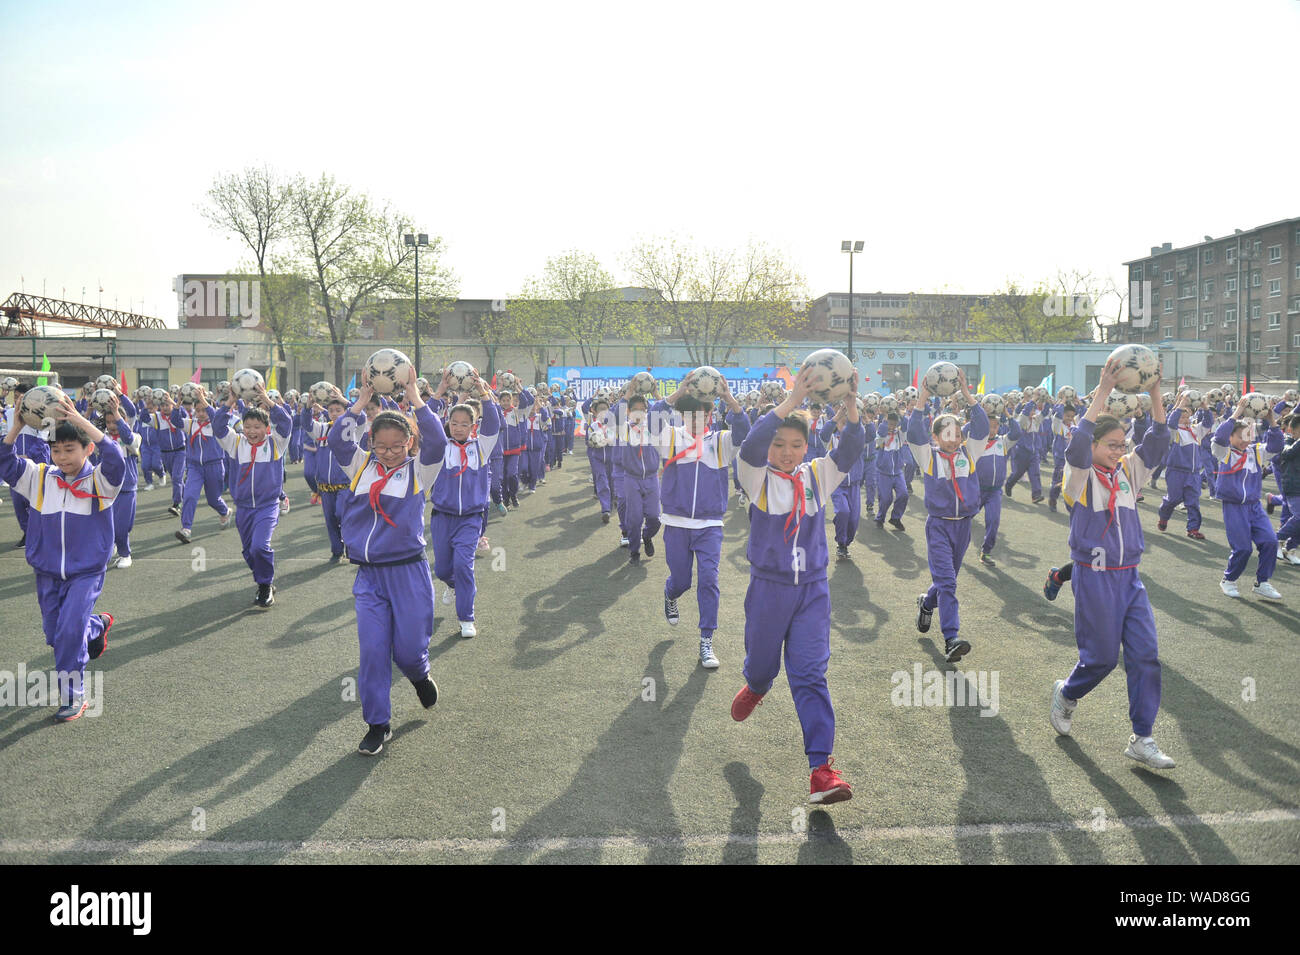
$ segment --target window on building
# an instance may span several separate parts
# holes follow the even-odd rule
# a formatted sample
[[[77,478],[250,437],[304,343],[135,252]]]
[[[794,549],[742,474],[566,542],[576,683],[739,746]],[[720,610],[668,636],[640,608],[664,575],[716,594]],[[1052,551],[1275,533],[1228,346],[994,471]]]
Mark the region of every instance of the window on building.
[[[202,371],[200,383],[210,392],[215,392],[218,381],[229,380],[229,372],[228,368],[209,368],[205,366]]]
[[[1213,294],[1215,287],[1215,282],[1212,278],[1204,281],[1202,289],[1204,297]]]
[[[1257,334],[1252,334],[1250,342],[1252,351],[1258,352],[1260,349],[1260,336]]]
[[[167,389],[169,385],[168,382],[168,370],[164,368],[162,369],[152,369],[140,368],[137,372],[138,381],[140,386],[146,386],[157,389]]]
[[[1254,270],[1251,275],[1251,283],[1252,287],[1256,288],[1260,287],[1262,279],[1262,273],[1258,270]]]
[[[1215,260],[1214,248],[1206,248],[1203,252],[1203,264],[1208,265],[1212,265]]]
[[[1180,324],[1182,328],[1193,328],[1195,325],[1195,313],[1191,312],[1184,312],[1181,316]]]
[[[1222,346],[1222,350],[1226,352],[1237,352],[1237,344],[1235,339],[1229,339],[1225,339]]]
[[[1237,292],[1237,276],[1230,276],[1225,278],[1225,294],[1232,294]]]
[[[1271,312],[1267,314],[1267,327],[1271,330],[1279,329],[1281,324],[1281,312]]]
[[[1176,268],[1178,272],[1183,272],[1187,271],[1188,265],[1188,260],[1186,255],[1183,255],[1176,258]]]
[[[1268,285],[1268,293],[1269,297],[1278,297],[1282,294],[1280,277],[1275,279],[1270,279]]]
[[[1292,345],[1293,349],[1300,350],[1300,333],[1295,333],[1293,337]]]
[[[1295,265],[1295,274],[1294,276],[1297,281],[1300,281],[1300,264]]]
[[[832,316],[829,320],[829,327],[834,330],[847,330],[848,326],[848,321],[847,316],[843,317]]]
[[[1165,298],[1163,311],[1167,314],[1172,314],[1174,311],[1174,299],[1170,298]]]
[[[1195,293],[1194,288],[1194,283],[1186,282],[1179,285],[1179,298],[1187,298],[1194,297]]]
[[[1257,255],[1260,252],[1262,244],[1262,240],[1257,239],[1252,242],[1252,249],[1253,253]]]
[[[1269,246],[1268,249],[1268,262],[1271,264],[1275,264],[1281,261],[1281,244]]]
[[[1236,259],[1236,245],[1225,246],[1224,253],[1225,251],[1225,261],[1228,265],[1234,263]]]
[[[1202,312],[1202,327],[1207,327],[1213,324],[1215,319],[1215,309],[1207,309]]]
[[[1223,321],[1224,327],[1237,322],[1237,309],[1234,307],[1225,307],[1224,317]]]
[[[1295,296],[1291,301],[1288,311],[1289,314],[1300,313],[1300,296]]]
[[[1280,346],[1273,345],[1268,347],[1267,354],[1267,364],[1273,364],[1280,363]]]
[[[1163,284],[1172,285],[1174,281],[1174,274],[1173,270],[1167,270],[1169,269],[1163,271]]]
[[[1131,273],[1131,278],[1134,280],[1142,280],[1144,277],[1144,267],[1141,263],[1136,265],[1132,266]]]
[[[1258,304],[1252,304],[1251,308],[1250,317],[1251,321],[1255,321],[1259,320],[1261,313],[1261,306]]]

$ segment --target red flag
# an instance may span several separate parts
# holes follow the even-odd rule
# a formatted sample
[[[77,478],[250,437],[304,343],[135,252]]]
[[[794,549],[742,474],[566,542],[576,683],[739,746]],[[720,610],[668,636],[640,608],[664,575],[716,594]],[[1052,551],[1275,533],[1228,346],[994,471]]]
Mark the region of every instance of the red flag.
[[[497,376],[495,372],[491,380],[490,385],[491,389],[496,390],[497,386]]]
[[[912,387],[917,388],[919,384],[919,369],[916,369],[913,376]]]
[[[190,379],[190,383],[199,384],[201,380],[201,375],[202,367],[200,364],[197,369]]]
[[[1178,386],[1180,390],[1185,387],[1185,376],[1179,379],[1180,381]]]
[[[122,393],[126,393],[127,389],[126,378],[124,368],[121,372],[121,380],[120,384]]]

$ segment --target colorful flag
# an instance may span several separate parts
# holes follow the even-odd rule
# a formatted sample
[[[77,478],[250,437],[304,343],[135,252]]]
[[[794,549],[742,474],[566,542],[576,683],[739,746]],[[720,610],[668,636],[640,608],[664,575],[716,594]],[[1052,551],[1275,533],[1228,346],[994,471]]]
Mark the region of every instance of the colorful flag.
[[[1180,390],[1185,387],[1185,376],[1180,379],[1178,387]]]
[[[1038,387],[1045,388],[1048,392],[1050,394],[1054,393],[1053,381],[1054,377],[1054,373],[1051,373],[1043,378]]]
[[[977,395],[982,395],[985,393],[986,381],[986,376],[982,375],[975,393]]]
[[[345,391],[345,396],[349,394],[356,386],[356,375],[354,372]]]
[[[121,376],[120,385],[122,393],[126,393],[127,389],[127,385],[126,381],[125,370],[123,369],[120,374]]]
[[[919,369],[914,370],[912,385],[913,388],[918,388],[919,384]]]
[[[43,352],[41,366],[39,370],[42,372],[47,372],[51,371],[51,366],[47,354]],[[48,378],[44,377],[39,377],[36,382],[38,386],[48,384]]]
[[[266,379],[266,389],[269,391],[277,389],[277,382],[276,365],[272,363]]]
[[[202,367],[200,364],[190,379],[190,383],[199,384],[201,380],[201,375]]]

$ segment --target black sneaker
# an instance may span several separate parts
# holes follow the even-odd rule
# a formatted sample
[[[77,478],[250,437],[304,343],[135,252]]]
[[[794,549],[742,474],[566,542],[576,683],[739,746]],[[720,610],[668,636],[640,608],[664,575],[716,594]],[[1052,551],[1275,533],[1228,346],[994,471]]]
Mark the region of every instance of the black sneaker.
[[[904,525],[901,519],[891,519],[888,523],[899,531],[904,531],[905,529]]]
[[[610,513],[606,511],[602,513],[601,518],[602,524],[605,525],[609,524],[610,520]]]
[[[370,725],[369,729],[359,746],[358,750],[362,755],[373,756],[381,752],[383,748],[383,744],[392,738],[391,724],[387,724]]]
[[[679,621],[679,614],[677,600],[669,598],[665,595],[664,602],[664,611],[667,622],[671,625],[677,625]]]
[[[267,584],[258,585],[257,595],[254,602],[259,609],[269,609],[274,603],[274,589],[273,585]]]
[[[1045,497],[1041,495],[1037,497],[1031,497],[1031,504],[1038,504],[1042,503],[1045,499]],[[1141,497],[1139,496],[1138,500],[1141,500]]]
[[[422,681],[413,683],[422,706],[427,709],[435,705],[438,698],[438,689],[436,684],[430,677],[426,676]]]
[[[629,564],[633,566],[640,566],[641,562],[639,553],[633,551],[629,556]]]
[[[14,546],[15,549],[20,549],[25,547],[26,541],[26,534],[23,534]]]
[[[883,530],[884,524],[884,520],[874,520],[874,523],[878,530]]]
[[[837,560],[850,560],[851,558],[848,547],[847,545],[841,544],[837,546]]]
[[[179,516],[181,509],[179,505],[174,504],[168,508],[168,512],[174,516]]]
[[[1045,598],[1050,601],[1054,601],[1059,593],[1062,586],[1062,582],[1059,578],[1059,568],[1053,566],[1049,572],[1043,590]]]
[[[933,611],[924,607],[925,594],[921,594],[917,599],[918,612],[917,623],[917,628],[919,632],[925,633],[930,629]]]
[[[647,557],[654,557],[655,550],[652,538],[643,536],[643,548]]]
[[[335,564],[339,564],[344,556],[340,553],[332,553],[328,563]]]
[[[949,662],[955,662],[959,660],[971,650],[971,644],[967,641],[959,637],[945,641],[945,659]]]

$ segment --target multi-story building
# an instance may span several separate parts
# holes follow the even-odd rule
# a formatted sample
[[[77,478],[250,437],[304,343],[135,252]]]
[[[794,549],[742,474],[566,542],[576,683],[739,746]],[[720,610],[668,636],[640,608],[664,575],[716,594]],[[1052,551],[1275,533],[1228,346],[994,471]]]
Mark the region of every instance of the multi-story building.
[[[954,340],[969,332],[971,310],[978,305],[987,304],[987,296],[958,294],[890,292],[861,293],[855,292],[852,297],[853,329],[855,341],[900,341],[921,338],[929,340]],[[832,339],[848,335],[850,298],[847,291],[825,294],[809,303],[807,328],[801,330],[807,337]]]
[[[1248,336],[1251,378],[1295,380],[1300,359],[1300,218],[1293,217],[1217,238],[1208,235],[1200,242],[1175,249],[1170,242],[1150,249],[1150,255],[1125,262],[1131,289],[1127,319],[1119,324],[1118,341],[1154,342],[1190,340],[1207,342],[1210,353],[1209,376],[1231,378],[1245,373]]]

